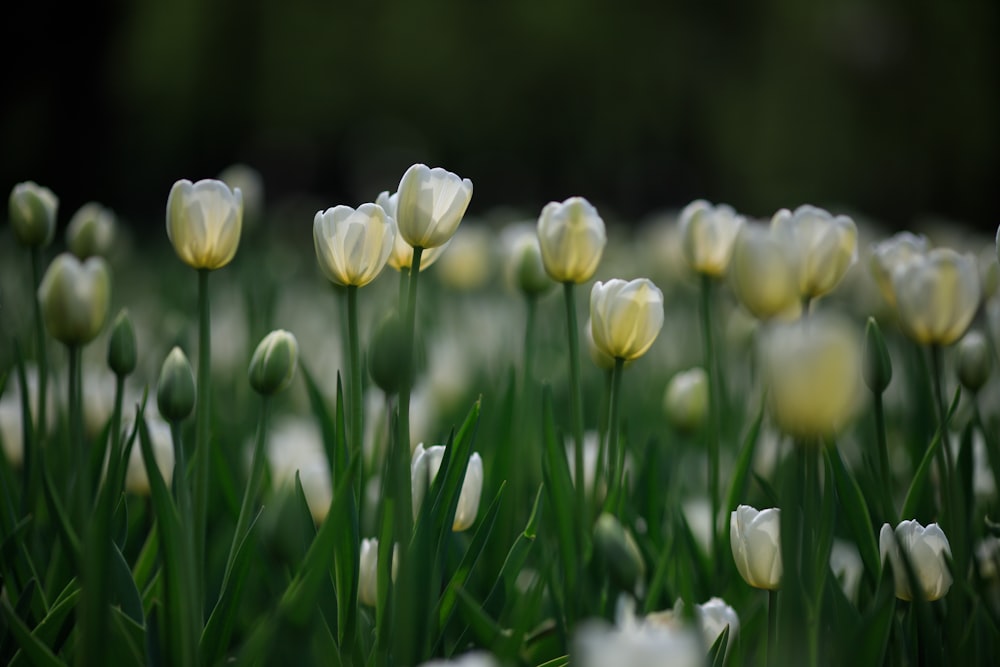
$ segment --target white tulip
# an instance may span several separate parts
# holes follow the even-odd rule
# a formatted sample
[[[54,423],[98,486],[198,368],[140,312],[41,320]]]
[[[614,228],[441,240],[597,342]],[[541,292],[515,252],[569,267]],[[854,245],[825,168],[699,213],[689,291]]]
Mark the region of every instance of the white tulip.
[[[478,453],[473,453],[470,458],[460,493],[452,528],[453,532],[462,532],[472,526],[478,514],[483,481],[483,470],[482,459]],[[418,515],[424,498],[434,481],[441,466],[446,448],[440,445],[430,447],[425,449],[422,443],[414,450],[411,463],[412,506],[415,520]]]
[[[714,277],[721,277],[726,273],[732,253],[734,241],[744,222],[744,217],[737,214],[733,208],[723,203],[715,206],[704,200],[696,200],[687,205],[680,214],[679,222],[681,230],[684,256],[691,268],[697,273]]]
[[[241,235],[243,214],[242,192],[237,188],[231,190],[224,182],[213,179],[204,179],[194,183],[184,178],[176,182],[171,189],[167,202],[166,223],[168,237],[180,259],[193,268],[215,270],[228,264],[235,256]]]
[[[588,281],[594,274],[600,262],[607,239],[604,222],[593,205],[581,197],[572,197],[562,202],[551,202],[544,207],[538,220],[537,230],[543,263],[552,280],[565,283],[582,283]]]
[[[395,222],[380,205],[368,203],[355,208],[340,205],[317,212],[314,217],[313,235],[317,260],[326,277],[334,283],[345,286],[364,286],[374,280],[383,269],[392,251],[396,230]]]
[[[471,199],[473,188],[472,182],[442,168],[430,168],[422,164],[415,164],[405,172],[399,184],[396,217],[399,232],[407,243],[413,247],[430,248],[441,246],[451,238],[459,226]]]
[[[753,587],[772,590],[780,588],[783,570],[782,566],[780,534],[780,508],[772,508],[759,511],[749,505],[741,505],[731,513],[730,526],[732,552],[738,570],[745,581]]]
[[[911,600],[914,596],[903,557],[904,553],[916,582],[920,587],[920,596],[927,601],[938,600],[946,595],[953,581],[946,559],[951,559],[950,545],[946,536],[937,523],[931,523],[926,528],[914,520],[905,520],[898,524],[894,531],[888,523],[882,525],[879,537],[880,551],[883,565],[888,557],[893,572],[897,597],[903,600]]]

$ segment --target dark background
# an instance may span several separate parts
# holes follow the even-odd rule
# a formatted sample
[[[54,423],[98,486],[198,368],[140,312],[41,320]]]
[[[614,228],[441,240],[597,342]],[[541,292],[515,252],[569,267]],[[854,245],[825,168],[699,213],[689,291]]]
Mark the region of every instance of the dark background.
[[[613,217],[632,221],[657,208],[681,206],[695,197],[728,202],[749,215],[762,216],[806,202],[863,212],[900,228],[926,216],[958,220],[986,230],[998,224],[994,196],[1000,165],[1000,2],[961,0],[695,2],[534,0],[397,0],[392,2],[311,0],[100,0],[94,3],[18,3],[6,9],[0,51],[5,69],[0,127],[0,188],[31,178],[60,195],[62,223],[84,202],[97,199],[134,223],[161,226],[166,197],[174,179],[213,177],[232,162],[246,162],[263,172],[269,203],[302,191],[334,203],[358,204],[395,185],[407,165],[419,161],[453,170],[475,183],[472,213],[508,204],[536,214],[545,202],[581,193]]]

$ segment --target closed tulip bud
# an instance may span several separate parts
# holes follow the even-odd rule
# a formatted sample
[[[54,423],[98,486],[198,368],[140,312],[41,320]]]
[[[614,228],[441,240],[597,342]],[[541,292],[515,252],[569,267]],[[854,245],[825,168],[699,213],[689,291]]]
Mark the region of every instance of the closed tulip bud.
[[[745,308],[755,317],[762,320],[774,318],[788,319],[798,317],[801,311],[801,301],[798,288],[797,270],[787,241],[763,225],[743,225],[736,235],[728,271],[729,281],[734,293]]]
[[[670,379],[664,398],[664,407],[669,421],[678,431],[691,433],[699,429],[704,423],[708,413],[709,385],[707,373],[700,366],[676,374]]]
[[[27,247],[45,247],[51,243],[55,235],[58,198],[49,189],[29,181],[15,185],[9,197],[9,214],[12,230],[17,241]]]
[[[744,223],[744,218],[736,213],[732,207],[722,204],[715,206],[704,200],[696,200],[688,205],[681,213],[679,221],[681,229],[684,256],[691,268],[697,273],[714,277],[721,277],[726,273],[730,260],[736,235]]]
[[[399,184],[396,218],[399,233],[411,247],[434,248],[443,245],[452,237],[461,221],[471,200],[473,187],[472,182],[442,168],[430,168],[422,164],[415,164],[405,172]]]
[[[872,274],[886,302],[891,306],[896,307],[896,298],[892,275],[896,269],[926,254],[929,248],[927,238],[903,231],[872,246],[872,253],[870,263]]]
[[[980,331],[971,331],[962,338],[958,346],[957,372],[960,381],[964,387],[976,394],[986,383],[989,378],[992,366],[992,353],[985,338]]]
[[[359,568],[358,601],[365,605],[372,607],[377,606],[378,594],[378,560],[379,540],[375,538],[363,538],[360,549]],[[391,576],[394,582],[398,568],[398,545],[394,545],[391,572]]]
[[[783,569],[781,557],[780,524],[780,509],[772,508],[759,511],[749,505],[741,505],[731,513],[730,526],[731,545],[734,559],[739,573],[748,584],[757,588],[772,590],[780,588]]]
[[[777,326],[767,331],[762,343],[764,375],[767,383],[770,413],[779,427],[786,433],[798,439],[816,440],[838,432],[852,417],[856,407],[862,368],[862,352],[853,328],[838,320],[815,317],[808,321]]]
[[[864,355],[862,368],[864,381],[872,392],[878,394],[884,393],[892,379],[892,365],[888,350],[879,326],[873,317],[869,317],[866,325]]]
[[[607,283],[597,282],[592,288],[590,305],[591,327],[594,342],[598,349],[612,357],[627,360],[635,359],[645,354],[652,345],[661,330],[664,319],[663,294],[650,280],[642,278],[627,282],[619,279],[611,279]]]
[[[273,395],[287,388],[293,379],[297,363],[298,345],[294,335],[284,330],[275,330],[268,334],[258,345],[252,357],[248,371],[250,386],[258,393],[265,396]]]
[[[962,337],[970,325],[979,305],[981,295],[977,262],[971,254],[962,255],[948,248],[937,248],[896,268],[893,273],[893,284],[896,297],[897,312],[903,332],[920,344],[949,345]]]
[[[611,514],[604,512],[598,518],[594,527],[594,544],[610,574],[613,582],[620,588],[627,591],[635,591],[645,577],[645,564],[640,551],[630,532]]]
[[[550,290],[555,284],[546,272],[542,259],[537,233],[533,227],[525,224],[517,224],[506,228],[501,235],[505,249],[506,275],[509,285],[528,296],[538,296]]]
[[[726,653],[728,654],[735,641],[740,625],[738,616],[734,608],[726,603],[722,598],[714,597],[706,602],[697,606],[696,616],[701,627],[706,646],[712,647],[728,626],[729,632],[726,647]]]
[[[825,210],[804,204],[791,213],[785,209],[778,211],[772,219],[772,226],[778,233],[787,236],[794,250],[799,294],[804,298],[815,298],[831,292],[857,258],[857,228],[852,219],[843,215],[835,217]]]
[[[240,189],[231,190],[222,180],[206,179],[193,183],[185,178],[176,182],[171,189],[167,202],[166,223],[168,237],[180,259],[193,268],[213,270],[226,266],[234,257],[240,240],[243,216],[243,199]]]
[[[551,202],[544,207],[538,220],[537,231],[543,264],[550,277],[557,282],[570,283],[582,283],[588,281],[594,274],[600,262],[607,239],[604,221],[593,206],[583,197],[572,197],[561,203]]]
[[[193,411],[196,400],[196,388],[194,376],[191,364],[181,348],[175,346],[168,355],[162,365],[157,390],[157,404],[161,415],[171,423],[178,423],[188,417]]]
[[[326,277],[336,284],[344,286],[363,286],[375,279],[384,267],[392,250],[393,241],[396,234],[395,223],[378,204],[364,204],[356,209],[341,205],[317,212],[314,218],[314,243],[317,260]]]
[[[936,522],[924,527],[916,520],[905,520],[898,524],[894,531],[888,523],[882,525],[879,537],[880,552],[883,564],[889,559],[892,567],[897,597],[903,600],[914,600],[908,569],[912,571],[914,581],[920,587],[919,594],[926,601],[938,600],[946,595],[953,581],[946,559],[952,558],[949,540]],[[903,560],[904,554],[909,566]]]
[[[483,481],[483,469],[481,457],[478,453],[472,453],[465,474],[452,527],[453,532],[462,532],[472,526],[478,513]],[[412,503],[414,519],[419,515],[420,507],[427,492],[431,487],[439,471],[445,452],[445,446],[433,446],[426,449],[419,443],[413,453],[411,465]]]
[[[388,265],[398,271],[411,269],[413,258],[413,248],[398,232],[398,225],[397,232],[394,237],[393,246],[387,261]],[[421,256],[420,272],[422,272],[435,263],[449,246],[448,241],[440,246],[432,248],[425,248]],[[376,203],[383,208],[387,215],[395,221],[398,199],[398,193],[389,194],[388,191],[383,191],[376,199]]]
[[[99,334],[107,318],[110,299],[110,274],[104,259],[93,257],[82,262],[70,253],[62,253],[50,264],[39,286],[38,296],[46,328],[52,337],[66,345],[80,345],[90,342]]]
[[[95,202],[91,202],[82,206],[71,219],[66,231],[66,239],[69,250],[80,259],[85,259],[92,256],[107,256],[113,244],[115,233],[115,218],[112,211]]]
[[[135,370],[137,363],[137,347],[135,331],[130,317],[126,309],[122,309],[113,322],[109,341],[107,358],[109,368],[119,377],[126,377]]]

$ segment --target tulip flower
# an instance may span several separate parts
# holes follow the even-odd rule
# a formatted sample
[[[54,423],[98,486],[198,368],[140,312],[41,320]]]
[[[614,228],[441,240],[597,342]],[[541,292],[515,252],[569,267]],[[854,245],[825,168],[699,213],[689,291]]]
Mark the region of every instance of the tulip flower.
[[[722,598],[714,597],[706,602],[698,605],[696,615],[700,623],[706,646],[712,647],[728,626],[729,634],[725,651],[729,654],[729,648],[733,646],[740,627],[738,616],[734,608],[727,604]]]
[[[713,277],[721,277],[726,273],[737,234],[744,223],[744,218],[736,213],[732,207],[722,204],[715,206],[704,200],[697,200],[692,202],[681,212],[679,221],[681,229],[683,253],[690,267],[697,273]]]
[[[465,474],[452,528],[453,532],[461,532],[471,527],[477,517],[483,482],[483,470],[482,459],[478,453],[472,453]],[[437,475],[444,457],[445,446],[433,446],[425,449],[420,443],[413,452],[411,467],[412,503],[414,520],[418,516],[422,502]]]
[[[243,201],[241,192],[238,188],[231,190],[222,180],[206,179],[193,183],[185,178],[174,183],[168,198],[166,224],[168,237],[180,259],[193,268],[213,270],[226,266],[234,257],[240,240],[243,215]]]
[[[992,368],[992,352],[985,336],[979,331],[970,331],[962,339],[958,345],[957,372],[961,384],[975,394],[984,386],[989,378]]]
[[[812,299],[828,293],[834,289],[857,257],[857,228],[852,219],[843,215],[835,217],[825,210],[804,204],[792,212],[782,209],[772,217],[772,229],[788,238],[794,251],[799,295],[805,299]]]
[[[698,367],[675,374],[669,382],[664,397],[664,409],[671,424],[681,432],[691,432],[697,430],[704,422],[708,414],[709,393],[708,378],[707,374],[703,368]]]
[[[472,182],[442,168],[430,168],[422,164],[415,164],[405,172],[399,184],[396,217],[399,233],[411,247],[434,248],[443,245],[452,237],[461,221],[471,200],[473,187]]]
[[[728,271],[730,285],[742,305],[756,318],[763,320],[777,317],[785,319],[798,317],[801,307],[797,279],[797,270],[792,258],[792,253],[787,240],[766,227],[759,225],[744,225],[736,236]]]
[[[750,506],[740,505],[731,515],[730,523],[731,545],[734,558],[739,573],[748,584],[757,588],[776,590],[781,586],[782,564],[780,542],[780,509],[772,508],[759,511]]]
[[[953,581],[946,559],[952,558],[949,540],[936,522],[925,527],[915,520],[905,520],[898,524],[894,531],[888,523],[882,525],[879,537],[880,551],[883,565],[888,557],[892,567],[897,598],[908,601],[914,598],[906,564],[903,560],[904,553],[916,584],[920,587],[919,595],[925,600],[932,601],[945,597]]]
[[[561,203],[551,202],[544,207],[539,218],[537,230],[543,263],[546,270],[554,281],[566,283],[583,283],[590,279],[596,271],[607,242],[605,224],[595,208],[583,197],[572,197]]]
[[[904,333],[920,344],[948,345],[958,340],[968,329],[979,305],[981,292],[978,269],[975,257],[970,254],[960,254],[948,248],[937,248],[924,255],[917,256],[895,268],[891,274],[899,320]]]
[[[368,203],[355,209],[341,205],[315,213],[313,231],[315,249],[318,262],[326,277],[336,284],[347,286],[363,286],[375,279],[384,267],[391,253],[396,233],[395,222],[380,205]]]
[[[555,284],[546,272],[542,257],[537,233],[531,226],[518,224],[505,229],[502,235],[505,249],[507,283],[528,297],[534,297],[549,291]]]
[[[70,253],[62,253],[51,263],[38,289],[38,296],[46,328],[52,337],[67,345],[80,345],[90,342],[99,334],[107,318],[110,299],[110,276],[106,261],[96,256],[82,262]]]
[[[390,254],[387,261],[388,265],[399,272],[404,270],[408,272],[412,265],[413,257],[413,247],[399,234],[397,229]],[[387,216],[395,220],[398,200],[398,192],[390,195],[388,191],[383,191],[378,196],[375,203],[382,207]],[[420,271],[422,272],[437,261],[448,247],[450,242],[446,242],[440,246],[432,248],[425,248],[421,256]]]
[[[924,255],[929,251],[928,238],[903,231],[873,245],[870,266],[872,274],[886,302],[892,307],[896,307],[896,298],[892,275],[895,270]]]
[[[591,294],[591,330],[595,346],[610,357],[628,360],[635,359],[645,354],[652,345],[661,330],[664,321],[663,298],[662,292],[650,280],[642,278],[628,282],[618,279],[594,283]]]
[[[55,236],[58,199],[49,189],[29,181],[14,185],[9,198],[9,218],[14,236],[23,246],[32,248],[49,246]]]
[[[288,387],[294,377],[298,356],[298,345],[294,335],[284,330],[275,330],[268,334],[260,343],[254,353],[249,366],[249,378],[252,388],[258,393],[265,396],[277,393]]]
[[[92,256],[106,256],[111,248],[114,241],[115,231],[115,218],[112,211],[95,202],[90,202],[82,206],[71,219],[66,231],[66,240],[68,248],[73,254],[82,259]]]
[[[358,599],[362,604],[373,607],[377,606],[378,592],[377,582],[379,538],[363,538],[360,547],[359,568]],[[398,569],[398,545],[394,545],[393,552],[391,577],[395,581]]]

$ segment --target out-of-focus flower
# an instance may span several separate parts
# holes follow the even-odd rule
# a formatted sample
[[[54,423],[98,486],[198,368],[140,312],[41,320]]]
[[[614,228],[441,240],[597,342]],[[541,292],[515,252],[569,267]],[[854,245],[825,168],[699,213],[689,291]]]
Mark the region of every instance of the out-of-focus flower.
[[[680,214],[679,222],[682,235],[684,256],[691,268],[697,273],[714,277],[720,277],[726,274],[732,253],[734,241],[745,220],[743,216],[738,215],[732,207],[722,204],[715,206],[704,200],[699,199],[688,204]]]
[[[27,247],[45,247],[51,243],[55,235],[58,206],[58,199],[52,191],[31,181],[15,184],[9,198],[9,217],[13,233],[18,242]]]
[[[837,433],[852,416],[856,408],[861,378],[862,356],[859,338],[850,326],[837,319],[815,317],[807,321],[776,325],[766,332],[762,340],[762,366],[767,386],[770,412],[778,425],[784,432],[797,438],[813,439]]]
[[[892,365],[888,350],[877,322],[873,317],[869,317],[866,325],[863,355],[862,375],[865,383],[871,391],[879,395],[885,392],[892,380]]]
[[[62,253],[50,264],[39,286],[38,296],[46,328],[52,337],[67,345],[80,345],[90,342],[99,334],[107,318],[110,299],[110,275],[106,262],[98,257],[92,257],[82,262],[70,253]]]
[[[614,583],[623,590],[638,592],[642,589],[646,568],[642,555],[630,531],[621,524],[616,517],[609,513],[603,511],[594,524],[593,535],[594,543]]]
[[[262,216],[264,208],[264,184],[262,175],[259,171],[245,164],[238,163],[225,168],[217,178],[227,184],[231,189],[240,191],[244,202],[244,222],[252,225]]]
[[[602,371],[609,371],[613,369],[615,365],[615,359],[596,344],[594,339],[592,319],[588,318],[584,331],[588,354],[595,366]]]
[[[394,237],[393,246],[387,261],[388,265],[397,271],[408,270],[412,267],[413,248],[398,231]],[[425,248],[421,256],[420,272],[422,272],[436,262],[444,253],[449,246],[449,241],[441,245],[433,248]],[[387,216],[395,220],[398,200],[398,193],[389,194],[387,190],[378,195],[376,202],[386,212]]]
[[[957,374],[962,385],[974,393],[981,389],[989,378],[992,367],[992,353],[984,335],[979,331],[974,330],[967,333],[958,344]]]
[[[827,210],[804,204],[792,212],[785,209],[780,210],[772,217],[772,226],[776,232],[787,237],[794,249],[799,295],[804,298],[815,298],[831,292],[857,258],[857,227],[850,217],[842,215],[834,217]]]
[[[904,520],[893,530],[888,523],[883,524],[878,538],[883,565],[888,557],[892,567],[897,598],[910,601],[914,598],[903,554],[907,559],[915,580],[920,587],[920,594],[924,600],[931,601],[938,600],[946,595],[953,581],[946,560],[952,558],[949,540],[936,522],[925,527],[915,520]]]
[[[286,389],[293,379],[298,362],[298,345],[295,336],[287,331],[280,329],[271,332],[262,340],[256,349],[251,360],[248,373],[250,385],[257,393],[268,396]]]
[[[722,598],[714,597],[704,603],[697,605],[696,615],[701,625],[703,636],[707,647],[712,647],[728,626],[729,636],[727,642],[727,654],[734,642],[740,626],[738,616],[734,608],[727,604]]]
[[[839,539],[834,539],[830,555],[830,567],[834,576],[840,583],[846,597],[850,600],[856,601],[858,589],[864,569],[863,562],[857,548],[853,543]]]
[[[22,466],[24,456],[22,418],[21,387],[18,373],[12,371],[0,400],[0,438],[2,442],[3,453],[12,466],[18,467]],[[30,413],[34,422],[33,426],[37,431],[38,409],[38,369],[32,364],[25,364],[25,374],[30,406]],[[47,392],[46,409],[46,429],[49,433],[55,427],[57,419],[56,400],[54,393],[51,389]]]
[[[482,459],[478,453],[472,453],[466,470],[454,519],[452,530],[457,533],[466,530],[472,526],[478,514],[483,481],[483,470]],[[411,464],[412,504],[415,520],[418,515],[424,498],[438,473],[446,450],[444,446],[432,446],[425,449],[421,442],[413,452]]]
[[[666,664],[675,667],[703,667],[705,660],[704,647],[695,627],[678,620],[667,623],[649,619],[636,619],[634,612],[634,600],[619,597],[616,616],[617,628],[602,621],[590,621],[582,624],[578,627],[571,656],[572,664],[584,667],[605,667],[609,665],[627,665],[631,667],[661,667]]]
[[[896,297],[892,277],[895,270],[926,254],[929,248],[928,240],[925,236],[917,235],[904,231],[896,234],[872,246],[872,253],[870,263],[870,268],[881,293],[888,304],[894,308],[896,304]]]
[[[359,572],[358,599],[362,604],[373,607],[377,606],[378,593],[377,578],[379,540],[375,538],[363,538],[360,547]],[[398,565],[398,545],[393,545],[393,554],[391,572],[391,576],[394,582],[397,575]]]
[[[398,197],[396,211],[396,220],[400,234],[411,247],[432,248],[441,246],[454,235],[466,211],[471,199],[473,188],[472,182],[442,168],[430,168],[422,164],[414,164],[404,174],[397,189]]]
[[[68,249],[81,260],[93,256],[99,256],[106,257],[111,249],[115,236],[115,217],[112,211],[95,202],[90,202],[82,206],[71,219],[66,231],[66,240]]]
[[[892,276],[898,314],[903,331],[916,342],[923,344],[948,345],[958,340],[967,330],[979,305],[981,293],[976,259],[970,254],[963,255],[947,248],[937,248],[924,255],[917,256],[895,268]]]
[[[730,522],[731,546],[737,568],[744,580],[753,587],[772,590],[780,588],[783,569],[782,564],[780,544],[780,508],[772,508],[759,511],[749,505],[741,505],[731,513]]]
[[[537,296],[551,289],[555,284],[546,271],[542,259],[537,232],[530,225],[515,225],[504,230],[502,237],[506,261],[506,276],[509,284],[524,294],[530,296]]]
[[[735,239],[728,271],[730,285],[742,305],[754,316],[762,320],[774,318],[789,319],[797,317],[801,311],[797,271],[788,242],[769,228],[758,224],[748,224],[741,227]]]
[[[700,428],[706,419],[708,408],[709,390],[707,374],[703,368],[696,367],[688,370],[676,373],[669,382],[664,397],[664,409],[671,424],[678,430],[682,432],[693,432]]]
[[[204,179],[193,183],[186,179],[176,181],[171,190],[167,201],[166,224],[168,237],[180,259],[193,268],[212,270],[222,268],[232,260],[237,250],[241,234],[243,215],[243,199],[240,189],[231,190],[222,180]]]
[[[364,286],[376,278],[384,267],[391,253],[396,232],[394,220],[388,216],[381,206],[368,203],[355,208],[340,205],[315,213],[313,232],[316,257],[321,269],[328,279],[339,285]]]
[[[494,239],[492,234],[486,227],[470,225],[460,228],[452,238],[450,243],[451,251],[442,256],[437,274],[442,283],[448,287],[462,291],[472,291],[484,287],[491,278],[493,267],[493,253]]]
[[[274,422],[268,438],[268,460],[272,474],[272,484],[275,489],[293,488],[296,472],[298,472],[305,496],[314,521],[320,523],[326,518],[332,498],[332,486],[329,473],[329,466],[318,427],[314,419],[284,418]]]
[[[180,422],[187,418],[193,410],[196,402],[196,386],[193,372],[190,362],[180,347],[174,346],[163,363],[157,389],[157,404],[161,415],[170,422]]]
[[[132,321],[127,309],[122,309],[116,317],[112,325],[109,339],[107,359],[108,367],[119,377],[125,377],[129,375],[135,370],[138,361],[136,336]]]
[[[450,659],[433,660],[421,664],[420,667],[500,667],[500,664],[495,657],[488,653],[480,651],[475,651]]]
[[[638,358],[647,352],[657,337],[664,322],[663,294],[649,279],[638,279],[627,282],[619,279],[613,279],[604,283],[597,281],[592,288],[590,304],[591,330],[596,347],[611,357],[629,360]]]
[[[145,417],[155,464],[169,489],[171,483],[175,462],[172,436],[169,424],[162,419],[154,416],[147,411]],[[126,491],[133,494],[146,496],[150,495],[150,485],[146,467],[139,444],[137,440],[131,449],[126,469],[125,482]],[[123,432],[127,434],[132,432],[135,424],[125,421],[123,425]]]
[[[554,281],[566,283],[582,283],[588,281],[594,274],[600,262],[607,240],[605,225],[595,207],[582,197],[572,197],[562,202],[551,202],[544,207],[538,220],[537,231],[542,258],[545,269]]]

